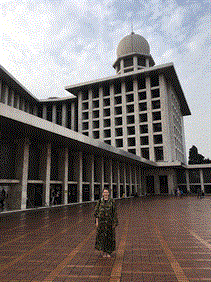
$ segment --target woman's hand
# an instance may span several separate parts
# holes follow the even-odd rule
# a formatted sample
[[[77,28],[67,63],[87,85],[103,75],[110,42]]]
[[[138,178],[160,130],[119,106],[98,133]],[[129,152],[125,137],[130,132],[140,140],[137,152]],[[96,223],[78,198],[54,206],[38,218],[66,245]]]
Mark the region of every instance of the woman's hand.
[[[98,227],[98,218],[96,218],[96,227]]]

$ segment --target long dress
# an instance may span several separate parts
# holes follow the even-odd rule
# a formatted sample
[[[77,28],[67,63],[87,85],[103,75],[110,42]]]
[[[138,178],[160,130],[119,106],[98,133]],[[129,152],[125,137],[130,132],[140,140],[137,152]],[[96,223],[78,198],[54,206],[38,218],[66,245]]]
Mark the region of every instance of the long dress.
[[[115,205],[114,201],[110,197],[106,202],[103,198],[98,201],[98,202],[95,208],[94,216],[99,219],[98,220],[98,226],[96,236],[95,248],[100,251],[110,254],[116,249],[115,232],[115,228],[118,224],[117,214]]]

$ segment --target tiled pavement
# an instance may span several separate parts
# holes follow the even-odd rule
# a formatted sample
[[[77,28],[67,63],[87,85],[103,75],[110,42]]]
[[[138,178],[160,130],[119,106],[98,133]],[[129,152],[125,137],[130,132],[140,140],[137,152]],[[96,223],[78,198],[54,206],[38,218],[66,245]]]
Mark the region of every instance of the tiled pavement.
[[[0,282],[7,282],[31,281],[36,282],[44,281],[67,282],[74,281],[87,282],[115,282],[120,281],[128,282],[151,281],[155,282],[162,281],[170,282],[177,281],[184,282],[188,281],[195,282],[211,281],[211,197],[199,199],[193,197],[175,198],[157,197],[153,198],[142,198],[126,199],[116,202],[118,211],[119,225],[116,230],[117,244],[117,250],[112,258],[103,258],[99,252],[94,249],[95,235],[95,229],[93,215],[94,204],[89,204],[23,212],[10,214],[0,214]]]

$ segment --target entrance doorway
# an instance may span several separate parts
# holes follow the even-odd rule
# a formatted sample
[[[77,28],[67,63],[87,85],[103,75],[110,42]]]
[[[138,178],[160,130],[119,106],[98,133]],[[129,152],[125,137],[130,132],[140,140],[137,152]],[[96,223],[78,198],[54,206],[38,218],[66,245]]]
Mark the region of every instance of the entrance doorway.
[[[68,203],[75,203],[79,200],[77,200],[78,196],[78,193],[77,184],[69,184],[68,187]]]
[[[117,185],[115,184],[113,184],[113,198],[117,198],[118,196]]]
[[[40,207],[42,206],[43,188],[43,185],[41,184],[28,184],[27,187],[27,208],[31,208]]]
[[[83,202],[88,201],[90,201],[90,185],[88,184],[83,184],[82,189],[82,200]]]
[[[100,198],[100,184],[95,184],[94,187],[94,200],[99,200]]]
[[[152,175],[148,176],[146,178],[146,194],[151,195],[155,194],[154,185],[154,176]]]
[[[50,187],[50,201],[51,205],[58,205],[62,204],[62,185],[60,184],[51,184]]]
[[[168,194],[168,180],[167,175],[161,175],[159,176],[160,188],[160,194]]]

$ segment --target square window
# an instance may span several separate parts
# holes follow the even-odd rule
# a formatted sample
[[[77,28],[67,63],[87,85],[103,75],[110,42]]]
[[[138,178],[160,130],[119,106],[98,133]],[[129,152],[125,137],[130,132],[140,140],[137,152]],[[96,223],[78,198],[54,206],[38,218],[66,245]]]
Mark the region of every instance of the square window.
[[[133,126],[131,127],[127,127],[127,134],[130,135],[135,135],[135,127]]]
[[[158,87],[157,89],[155,89],[151,90],[151,98],[156,98],[160,97],[160,91]]]
[[[88,100],[88,89],[87,89],[83,91],[82,94],[82,100]]]
[[[159,135],[155,135],[153,136],[154,140],[154,144],[161,144],[163,141],[162,136],[160,133]]]
[[[117,117],[119,118],[115,118],[115,124],[116,126],[121,125],[122,125],[122,117]]]
[[[158,132],[162,131],[162,124],[160,123],[157,123],[153,124],[153,130],[154,132]]]
[[[105,130],[104,131],[104,138],[108,138],[111,137],[111,130],[109,129]]]
[[[143,158],[148,159],[149,159],[149,148],[142,148],[141,150],[141,154]]]
[[[93,87],[92,90],[92,95],[93,99],[98,98],[99,98],[99,88],[97,87]]]
[[[115,96],[115,102],[116,106],[117,104],[121,104],[122,102],[122,97],[121,96],[117,96],[116,98]]]
[[[122,107],[120,105],[119,107],[115,107],[115,115],[119,115],[122,114]]]
[[[111,124],[110,119],[104,119],[104,127],[110,127]]]
[[[110,106],[110,98],[105,98],[107,99],[104,99],[103,103],[105,107],[106,106]]]
[[[152,109],[159,109],[160,107],[160,100],[154,100],[156,101],[152,101]]]
[[[93,138],[95,139],[99,139],[99,131],[93,131]]]
[[[93,128],[95,129],[99,128],[99,120],[95,121],[93,121]]]
[[[123,147],[123,139],[116,139],[116,147]]]
[[[127,113],[134,113],[134,105],[127,105],[127,107],[126,105]]]
[[[93,118],[99,118],[99,110],[95,110],[94,112],[93,110]]]
[[[138,89],[145,89],[146,87],[146,81],[145,77],[139,77],[138,80]]]
[[[133,66],[133,58],[125,58],[124,61],[124,67],[128,67]]]
[[[116,136],[122,136],[123,135],[123,131],[122,128],[116,128],[115,131]]]
[[[121,83],[122,82],[118,81],[114,83],[114,93],[116,94],[121,93]]]
[[[140,123],[148,121],[147,120],[147,113],[143,114],[141,114],[139,115],[140,119]]]
[[[152,87],[159,86],[159,77],[158,73],[154,72],[150,77],[151,88]]]
[[[127,124],[134,124],[135,123],[135,119],[134,116],[127,116]]]
[[[110,94],[110,92],[109,85],[103,85],[103,96],[109,96]]]
[[[161,120],[161,112],[160,111],[158,112],[154,112],[152,113],[153,121],[157,120]]]
[[[146,111],[147,109],[147,103],[145,102],[141,103],[139,105],[139,111]]]
[[[141,144],[142,145],[148,145],[149,144],[149,140],[148,136],[144,136],[140,138]]]
[[[82,110],[87,110],[88,108],[88,102],[84,102],[83,104],[82,102]]]
[[[104,114],[104,117],[110,116],[110,109],[105,109],[103,110]]]
[[[146,66],[146,61],[145,57],[138,57],[138,65],[141,66]]]
[[[156,147],[154,148],[155,152],[155,157],[156,161],[163,161],[163,147]]]
[[[82,116],[83,120],[85,120],[89,118],[89,113],[88,112],[84,112],[83,114],[82,112]]]
[[[128,94],[127,96],[126,94],[126,99],[127,103],[132,102],[134,102],[134,95],[132,94]]]
[[[146,100],[146,91],[143,91],[138,93],[139,97],[139,100]]]
[[[132,138],[128,138],[128,145],[129,147],[134,146],[136,146],[135,137],[130,137]]]
[[[82,129],[84,130],[88,130],[89,126],[88,127],[88,122],[84,122],[83,124],[82,122]]]
[[[133,91],[133,80],[128,80],[130,79],[126,80],[125,84],[126,88],[126,92],[130,92]]]
[[[140,125],[140,132],[141,134],[148,133],[148,125],[146,124],[142,125]]]
[[[105,140],[104,142],[110,145],[111,145],[111,140]]]
[[[129,152],[133,154],[136,154],[136,149],[128,149],[128,153]]]

